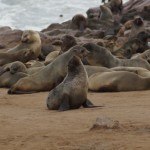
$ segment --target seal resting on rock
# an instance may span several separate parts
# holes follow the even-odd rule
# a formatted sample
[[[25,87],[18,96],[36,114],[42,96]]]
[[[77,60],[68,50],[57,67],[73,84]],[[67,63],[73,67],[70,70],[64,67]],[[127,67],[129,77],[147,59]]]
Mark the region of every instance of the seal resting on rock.
[[[133,23],[129,37],[129,39],[131,39],[137,36],[138,34],[139,33],[145,31],[145,27],[144,22],[142,17],[138,16],[134,17]]]
[[[82,33],[84,31],[87,25],[87,22],[85,17],[81,14],[77,14],[72,18],[72,22],[71,24],[75,29],[79,29]]]
[[[8,49],[8,53],[12,53],[24,50],[29,50],[33,52],[35,59],[41,54],[41,39],[38,32],[30,30],[25,30],[22,35],[21,39],[21,43],[15,47],[9,50]]]
[[[150,70],[150,66],[148,62],[142,59],[120,59],[112,55],[110,51],[109,51],[103,47],[97,45],[93,43],[87,43],[82,46],[84,47],[90,52],[87,56],[86,59],[89,64],[95,66],[103,66],[109,68],[111,68],[119,66],[138,67],[142,67],[147,69]]]
[[[101,5],[100,8],[101,12],[100,17],[100,23],[110,26],[112,25],[113,22],[114,24],[114,20],[113,15],[110,9],[107,7],[103,5]]]
[[[68,69],[68,73],[66,77],[61,84],[60,84],[52,90],[50,92],[47,99],[47,105],[48,109],[53,110],[65,111],[71,109],[76,109],[82,106],[86,108],[93,107],[94,107],[92,103],[87,99],[88,85],[88,77],[85,69],[80,59],[80,58],[75,57],[69,62]]]
[[[143,77],[131,72],[125,71],[113,71],[111,72],[105,72],[101,74],[97,73],[93,75],[89,78],[89,90],[97,92],[115,92],[128,91],[132,91],[149,90],[150,88],[150,77]]]
[[[75,56],[83,57],[83,56],[87,55],[87,50],[84,48],[80,46],[75,46],[71,48],[71,49],[64,53],[60,55],[51,63],[36,73],[33,74],[20,80],[13,86],[11,88],[8,92],[10,94],[17,94],[30,93],[44,91],[48,91],[52,89],[60,83],[64,78],[67,73],[67,66],[69,61]]]

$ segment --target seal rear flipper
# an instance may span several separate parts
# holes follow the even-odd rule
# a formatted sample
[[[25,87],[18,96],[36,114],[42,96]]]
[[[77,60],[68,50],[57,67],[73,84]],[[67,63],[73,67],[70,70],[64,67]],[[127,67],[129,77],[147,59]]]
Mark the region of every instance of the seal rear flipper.
[[[94,106],[92,102],[91,101],[87,99],[82,105],[84,108],[88,108],[101,107],[105,107],[103,106]]]
[[[70,109],[69,100],[69,99],[68,95],[66,95],[62,97],[62,100],[60,106],[58,110],[61,111],[65,111]]]

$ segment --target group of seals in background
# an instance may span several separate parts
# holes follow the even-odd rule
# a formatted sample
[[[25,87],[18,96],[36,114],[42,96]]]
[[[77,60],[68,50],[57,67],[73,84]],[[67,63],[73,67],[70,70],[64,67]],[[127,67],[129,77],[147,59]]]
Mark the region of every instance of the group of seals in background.
[[[50,91],[47,101],[47,105],[48,109],[59,109],[60,111],[82,107],[94,107],[92,103],[88,100],[87,95],[88,90],[99,92],[111,92],[143,90],[150,90],[150,60],[149,39],[150,35],[149,24],[150,19],[147,16],[145,21],[145,17],[139,16],[139,12],[131,17],[130,12],[133,6],[131,0],[123,6],[122,0],[109,0],[108,2],[103,1],[104,4],[97,8],[92,8],[87,11],[87,18],[81,14],[76,14],[72,19],[61,24],[56,23],[52,24],[40,32],[29,30],[22,31],[18,30],[13,30],[7,26],[0,31],[0,40],[2,35],[3,37],[2,41],[0,44],[0,87],[9,87],[8,94],[26,94],[43,91]],[[146,14],[150,3],[139,10]],[[130,6],[127,11],[126,6]],[[14,38],[14,44],[11,38]]]

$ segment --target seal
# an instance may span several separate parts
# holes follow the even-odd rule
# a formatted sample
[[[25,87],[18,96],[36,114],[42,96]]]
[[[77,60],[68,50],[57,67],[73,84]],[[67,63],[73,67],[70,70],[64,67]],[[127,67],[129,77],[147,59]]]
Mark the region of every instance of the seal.
[[[109,0],[108,5],[109,5],[111,10],[114,14],[119,13],[121,13],[123,9],[123,4],[122,0]]]
[[[76,39],[72,36],[70,35],[65,35],[61,38],[61,42],[62,41],[60,54],[61,54],[67,51],[72,47],[76,45],[77,45]]]
[[[22,72],[17,72],[14,74],[13,75],[10,71],[6,71],[8,72],[4,72],[1,76],[0,74],[0,88],[5,88],[3,87],[9,88],[17,82],[18,80],[27,76],[27,74]]]
[[[13,86],[11,88],[8,92],[8,94],[16,94],[31,93],[43,91],[48,91],[54,88],[55,87],[63,80],[67,73],[67,67],[68,63],[73,57],[74,56],[78,56],[82,58],[83,56],[87,55],[88,51],[84,48],[80,46],[76,45],[66,52],[58,56],[53,62],[49,64],[45,67],[36,73],[33,74],[20,80]]]
[[[87,23],[86,18],[81,14],[77,14],[72,18],[71,25],[72,27],[73,25],[73,28],[80,30],[82,32],[86,29]]]
[[[15,61],[15,62],[7,64],[4,66],[0,68],[0,75],[4,74],[3,73],[8,71],[12,74],[14,74],[18,72],[22,72],[27,73],[27,69],[25,65],[21,62],[19,61]]]
[[[109,68],[117,67],[118,66],[135,67],[140,67],[145,68],[149,70],[150,70],[150,66],[148,62],[142,59],[121,59],[117,58],[111,54],[112,53],[103,47],[97,45],[93,43],[87,43],[82,46],[84,47],[90,52],[87,56],[86,59],[89,64],[93,66],[101,66]]]
[[[9,63],[16,61],[20,61],[24,63],[29,61],[30,60],[34,59],[35,58],[34,53],[33,51],[28,49],[24,49],[24,50],[12,53],[4,52],[0,53],[0,66],[2,66]]]
[[[110,72],[105,72],[101,74],[97,73],[93,75],[89,78],[89,90],[97,92],[115,92],[128,91],[132,91],[149,90],[150,88],[150,77],[143,77],[136,74],[132,72],[124,71],[114,71]]]
[[[132,59],[137,59],[137,58],[146,60],[149,64],[150,62],[150,49],[146,50],[146,51],[142,53],[132,57]]]
[[[60,53],[60,51],[54,51],[50,53],[46,56],[46,58],[44,64],[47,65],[56,59],[56,58]]]
[[[56,87],[52,90],[50,92],[47,98],[47,105],[48,109],[53,110],[65,111],[71,109],[77,109],[81,107],[82,106],[86,108],[93,107],[95,106],[87,99],[88,85],[88,77],[85,69],[80,58],[74,57],[69,63],[68,68],[68,72],[66,77],[63,81],[62,83],[61,83]]]
[[[101,5],[100,8],[101,12],[100,17],[100,23],[110,26],[114,23],[114,20],[113,15],[110,9],[107,7],[103,5]]]
[[[143,18],[139,16],[135,16],[133,22],[133,23],[130,34],[129,35],[129,40],[135,38],[138,34],[139,33],[145,31],[145,27],[144,23]]]
[[[24,50],[29,50],[33,52],[34,54],[35,59],[38,58],[38,57],[41,53],[41,39],[38,32],[30,30],[25,30],[22,35],[21,39],[21,43],[15,47],[9,50],[8,49],[8,53],[12,53]]]

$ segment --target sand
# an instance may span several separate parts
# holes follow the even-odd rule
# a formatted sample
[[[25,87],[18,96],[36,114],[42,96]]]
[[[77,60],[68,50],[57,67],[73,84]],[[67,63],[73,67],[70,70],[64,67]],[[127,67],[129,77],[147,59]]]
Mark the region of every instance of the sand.
[[[150,150],[150,91],[146,91],[111,93],[89,93],[88,96],[95,105],[104,105],[104,108],[95,108],[89,109],[81,108],[76,110],[72,110],[63,112],[51,111],[47,110],[46,105],[46,99],[48,92],[39,93],[26,95],[7,95],[7,89],[0,89],[0,150],[69,150],[137,150]],[[101,116],[110,118],[114,120],[118,120],[122,128],[116,129],[101,129],[89,130],[95,122],[96,118]]]

